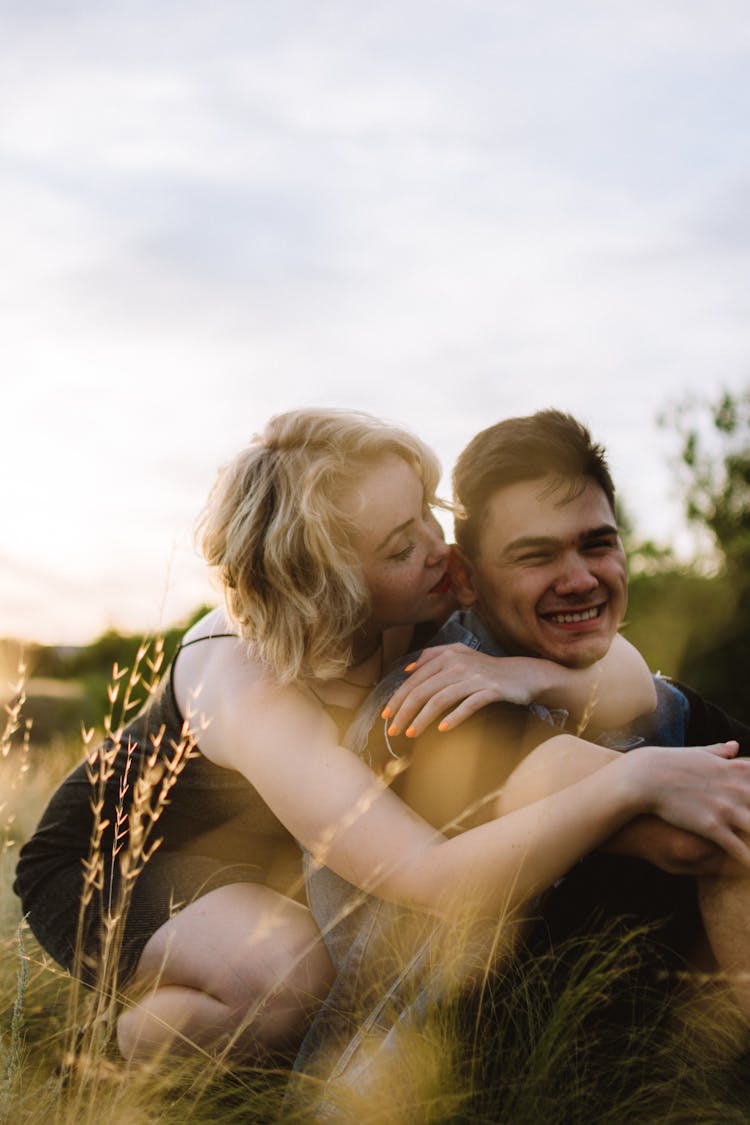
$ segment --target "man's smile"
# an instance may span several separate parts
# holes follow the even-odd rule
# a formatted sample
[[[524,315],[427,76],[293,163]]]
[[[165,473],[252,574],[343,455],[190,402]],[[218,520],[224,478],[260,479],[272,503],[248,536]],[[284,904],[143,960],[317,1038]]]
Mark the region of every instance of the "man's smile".
[[[597,619],[603,610],[604,606],[599,606],[576,610],[567,610],[541,614],[543,619],[554,624],[576,624]]]

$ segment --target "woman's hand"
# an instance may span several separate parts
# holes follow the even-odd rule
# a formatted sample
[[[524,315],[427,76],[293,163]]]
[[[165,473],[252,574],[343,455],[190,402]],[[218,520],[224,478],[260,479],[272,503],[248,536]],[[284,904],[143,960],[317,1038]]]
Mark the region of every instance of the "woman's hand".
[[[625,761],[636,776],[645,811],[652,813],[670,824],[701,836],[717,845],[728,855],[746,867],[750,866],[750,848],[738,833],[750,833],[750,760],[735,758],[739,748],[737,741],[703,747],[640,747],[625,755]]]
[[[471,715],[491,702],[503,701],[524,706],[539,698],[550,686],[560,671],[558,666],[542,659],[526,657],[492,657],[474,650],[462,643],[427,648],[414,663],[406,667],[410,677],[392,696],[382,714],[383,719],[391,718],[389,734],[394,735],[404,731],[408,737],[416,737],[442,715],[438,730],[446,731],[456,727]]]
[[[595,723],[597,730],[620,726],[653,709],[657,700],[652,677],[643,659],[634,647],[617,635],[605,657],[586,668],[568,668],[543,658],[489,656],[459,643],[426,648],[415,662],[407,667],[409,678],[392,696],[381,716],[391,719],[390,734],[406,733],[408,737],[416,737],[438,718],[440,731],[452,730],[488,703],[500,701],[526,706],[535,701],[552,708],[565,708],[584,728]]]

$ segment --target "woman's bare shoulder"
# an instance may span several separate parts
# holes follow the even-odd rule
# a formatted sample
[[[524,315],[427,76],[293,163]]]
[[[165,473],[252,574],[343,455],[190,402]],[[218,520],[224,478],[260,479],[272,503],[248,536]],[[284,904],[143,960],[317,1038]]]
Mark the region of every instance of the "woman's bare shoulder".
[[[206,613],[190,626],[182,638],[182,645],[191,645],[200,640],[212,638],[222,638],[228,635],[239,636],[239,631],[237,625],[231,621],[224,607],[218,606]]]
[[[186,635],[175,663],[173,678],[175,697],[182,713],[199,733],[198,741],[203,754],[217,764],[231,768],[240,768],[254,752],[263,752],[267,747],[279,744],[302,727],[308,731],[330,721],[315,696],[300,684],[279,685],[255,656],[251,644],[239,636],[229,635],[231,624],[223,611],[213,611],[194,625]]]

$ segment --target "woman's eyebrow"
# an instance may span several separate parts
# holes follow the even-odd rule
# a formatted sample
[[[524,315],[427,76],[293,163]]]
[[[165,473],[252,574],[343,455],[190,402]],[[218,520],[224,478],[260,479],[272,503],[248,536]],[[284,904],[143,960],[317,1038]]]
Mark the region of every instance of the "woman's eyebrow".
[[[386,547],[390,540],[410,527],[414,522],[414,518],[412,517],[393,529],[377,547],[376,550],[379,551]]]

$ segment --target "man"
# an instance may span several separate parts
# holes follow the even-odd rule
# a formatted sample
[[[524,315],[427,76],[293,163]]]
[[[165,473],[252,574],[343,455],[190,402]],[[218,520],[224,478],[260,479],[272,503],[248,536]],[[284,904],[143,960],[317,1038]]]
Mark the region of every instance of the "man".
[[[453,563],[453,582],[463,610],[448,628],[463,627],[485,652],[543,657],[570,668],[585,668],[607,656],[624,617],[627,603],[627,571],[615,515],[615,493],[602,448],[593,443],[587,430],[572,417],[553,410],[507,420],[480,432],[460,455],[454,473],[456,556]],[[734,976],[747,965],[744,919],[750,917],[750,880],[743,876],[723,877],[723,859],[712,845],[653,820],[634,824],[617,838],[612,849],[649,859],[674,874],[699,874],[698,901],[711,947],[722,968]],[[550,909],[580,921],[586,898],[592,907],[606,899],[610,907],[638,915],[673,911],[669,940],[688,956],[701,934],[693,880],[672,881],[631,861],[588,860],[552,899]],[[585,730],[584,734],[618,750],[645,742],[666,745],[701,745],[737,739],[741,754],[750,754],[750,730],[682,685],[656,677],[657,709],[622,732]],[[472,699],[484,701],[491,687],[488,663],[463,651],[428,652],[390,705],[396,724],[420,731],[438,707],[473,709]],[[750,1013],[750,988],[740,982],[735,985],[735,998]],[[556,786],[554,763],[537,754]],[[451,661],[463,666],[448,689]],[[450,728],[453,711],[441,725]],[[543,793],[531,787],[529,797]]]
[[[494,636],[507,651],[545,657],[570,667],[585,667],[606,655],[623,620],[627,603],[627,571],[615,515],[615,493],[602,448],[592,442],[587,429],[570,416],[549,409],[526,418],[506,420],[478,434],[461,454],[454,471],[454,489],[460,510],[456,520],[456,538],[463,567],[462,601],[472,600]],[[686,704],[662,681],[656,681],[659,696],[681,706],[685,719],[684,730],[670,730],[670,739],[688,733],[690,745],[733,738],[747,740],[750,730],[683,687]]]
[[[452,576],[461,609],[437,634],[406,675],[401,670],[386,678],[363,708],[347,737],[350,745],[381,764],[410,752],[410,766],[393,783],[402,798],[444,831],[459,830],[498,811],[490,803],[502,786],[502,810],[534,799],[581,776],[579,765],[557,761],[542,748],[526,758],[527,750],[540,744],[539,721],[565,723],[553,696],[531,716],[525,708],[485,703],[509,696],[492,685],[504,662],[486,656],[528,655],[581,671],[607,659],[628,605],[626,564],[614,513],[614,487],[601,449],[592,443],[587,431],[567,415],[547,410],[529,418],[509,420],[480,433],[460,456],[454,475],[457,545]],[[693,879],[664,873],[714,870],[720,858],[712,845],[652,818],[641,818],[620,833],[611,846],[624,855],[586,860],[548,896],[540,932],[554,942],[588,930],[597,911],[651,920],[670,915],[659,938],[687,956],[700,930]],[[750,732],[692,694],[662,679],[656,681],[657,708],[624,731],[602,731],[601,700],[581,709],[573,729],[606,745],[592,745],[586,772],[606,763],[614,752],[648,741],[667,745],[706,744],[739,737],[750,752]],[[319,923],[336,922],[327,936],[340,976],[332,998],[309,1038],[300,1067],[332,1032],[330,1014],[348,1010],[352,992],[361,986],[363,957],[370,956],[374,933],[384,913],[381,905],[366,902],[347,919],[347,899],[361,903],[361,897],[325,870],[313,872],[307,887]],[[706,921],[721,913],[724,892],[703,876]],[[531,760],[541,763],[542,774],[524,768]],[[385,703],[385,733],[377,719]],[[354,1058],[351,1043],[341,1055]],[[540,933],[531,939],[540,948]]]

